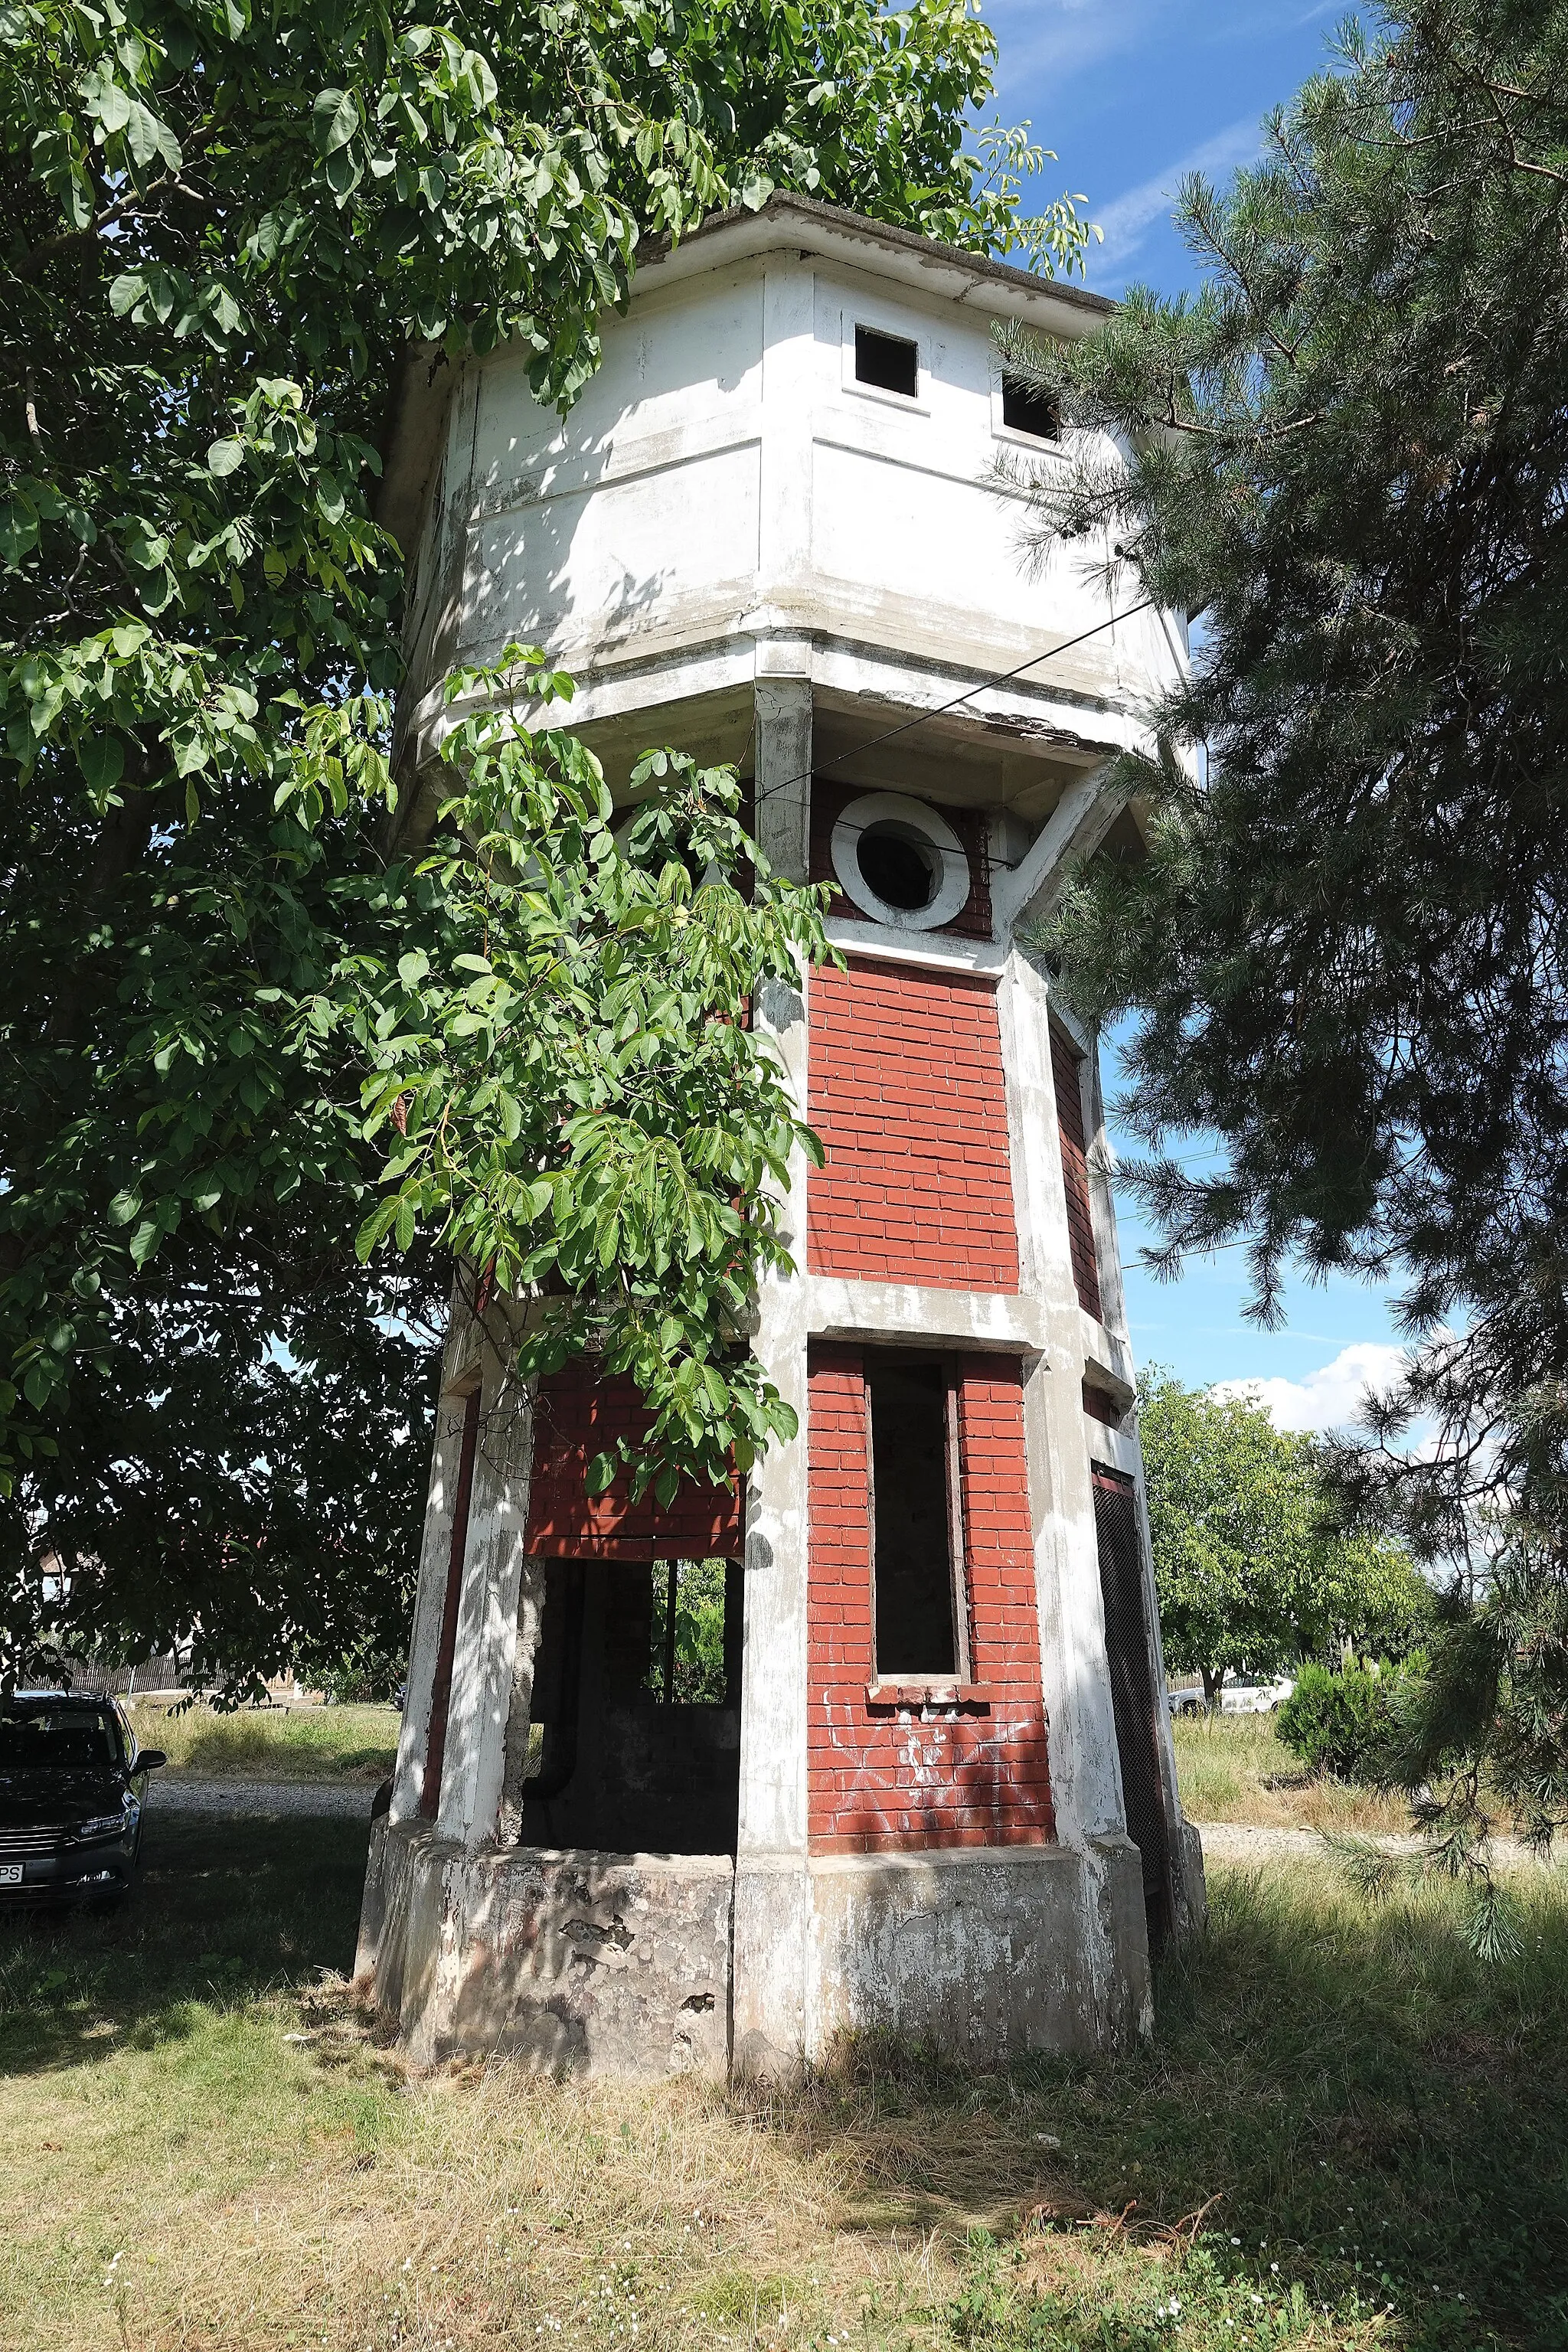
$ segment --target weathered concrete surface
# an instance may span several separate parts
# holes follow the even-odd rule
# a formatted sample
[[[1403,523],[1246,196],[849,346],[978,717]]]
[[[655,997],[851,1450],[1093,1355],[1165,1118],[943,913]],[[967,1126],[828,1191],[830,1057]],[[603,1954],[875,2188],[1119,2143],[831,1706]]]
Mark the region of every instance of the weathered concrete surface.
[[[1152,2022],[1137,1850],[1126,1848],[1094,1857],[1054,1845],[974,1848],[815,1859],[811,1864],[813,2055],[844,2029],[881,2028],[930,2041],[957,2060],[991,2066],[1036,2050],[1077,2051],[1128,2042]],[[1100,1963],[1102,1937],[1121,1964],[1109,1970]]]
[[[728,2065],[732,1864],[728,1856],[611,1855],[529,1848],[469,1852],[421,1828],[377,1823],[373,1843],[356,1973],[398,2027],[416,2063],[430,2063],[458,2051],[490,2051],[520,2056],[542,2073],[655,2078],[677,2072],[722,2078]]]

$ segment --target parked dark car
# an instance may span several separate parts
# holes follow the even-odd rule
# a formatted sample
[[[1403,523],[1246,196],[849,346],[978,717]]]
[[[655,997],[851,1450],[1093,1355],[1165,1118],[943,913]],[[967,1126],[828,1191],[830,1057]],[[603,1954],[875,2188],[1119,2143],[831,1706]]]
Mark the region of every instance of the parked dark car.
[[[112,1699],[28,1692],[0,1699],[0,1905],[86,1898],[113,1904],[131,1891],[140,1853],[147,1773],[166,1760],[161,1750],[139,1749],[129,1719]]]

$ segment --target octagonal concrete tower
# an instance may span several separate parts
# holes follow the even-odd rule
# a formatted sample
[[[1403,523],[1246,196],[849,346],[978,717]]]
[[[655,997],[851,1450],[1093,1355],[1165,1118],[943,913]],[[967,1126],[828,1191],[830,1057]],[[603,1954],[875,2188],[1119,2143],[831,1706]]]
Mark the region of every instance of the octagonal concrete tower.
[[[1091,2047],[1148,2027],[1150,1950],[1202,1904],[1201,1853],[1177,1807],[1095,1054],[1021,939],[1086,847],[1139,856],[1138,814],[1110,795],[1101,772],[1185,655],[1180,625],[1148,610],[1120,623],[1066,548],[1031,577],[1017,548],[1022,507],[994,478],[1004,451],[1060,463],[1053,419],[1000,378],[991,327],[1008,317],[1072,338],[1105,310],[1097,299],[807,201],[777,197],[760,214],[722,217],[639,271],[628,313],[606,322],[604,364],[565,421],[531,398],[522,354],[416,371],[394,436],[390,518],[414,555],[399,756],[411,828],[430,821],[421,785],[450,667],[536,641],[579,681],[571,715],[623,797],[635,755],[657,743],[741,763],[765,853],[783,874],[839,884],[831,933],[847,962],[759,1005],[828,1159],[795,1169],[786,1213],[797,1272],[763,1287],[754,1347],[801,1423],[732,1494],[685,1493],[668,1510],[585,1492],[585,1464],[637,1399],[584,1370],[524,1392],[508,1361],[525,1301],[458,1302],[447,1348],[405,1710],[391,1804],[374,1832],[359,1966],[417,2054],[499,2046],[556,2070],[780,2069],[823,2052],[842,2028],[891,2027],[986,2063],[1034,2047]]]

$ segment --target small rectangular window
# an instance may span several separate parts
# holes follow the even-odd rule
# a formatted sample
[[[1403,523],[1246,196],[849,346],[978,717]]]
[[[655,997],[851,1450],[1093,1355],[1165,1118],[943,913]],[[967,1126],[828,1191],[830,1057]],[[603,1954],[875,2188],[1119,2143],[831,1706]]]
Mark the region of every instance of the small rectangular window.
[[[1053,441],[1060,438],[1061,424],[1059,404],[1051,394],[1013,374],[1004,373],[1002,386],[1002,415],[1005,427],[1036,438]]]
[[[919,396],[918,348],[916,342],[857,324],[856,331],[856,382],[913,399]]]
[[[867,1357],[867,1387],[870,1429],[876,1660],[879,1676],[967,1677],[966,1608],[962,1585],[963,1548],[956,1450],[956,1397],[942,1362]]]

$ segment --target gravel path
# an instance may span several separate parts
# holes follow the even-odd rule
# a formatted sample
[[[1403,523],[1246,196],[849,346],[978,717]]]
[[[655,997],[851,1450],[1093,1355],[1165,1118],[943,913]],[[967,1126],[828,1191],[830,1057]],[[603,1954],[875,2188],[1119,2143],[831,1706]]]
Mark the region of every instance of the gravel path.
[[[1303,1857],[1331,1858],[1331,1849],[1325,1838],[1317,1831],[1235,1823],[1197,1823],[1206,1860],[1250,1863]],[[1493,1841],[1494,1860],[1501,1867],[1564,1867],[1561,1857],[1542,1866],[1529,1850],[1511,1838],[1499,1837]],[[1368,1843],[1393,1855],[1417,1852],[1421,1842],[1411,1833],[1369,1837]]]
[[[154,1816],[161,1811],[188,1811],[233,1816],[307,1815],[360,1819],[368,1822],[374,1789],[365,1783],[328,1784],[300,1781],[255,1781],[202,1779],[162,1773],[154,1777],[149,1809]]]

